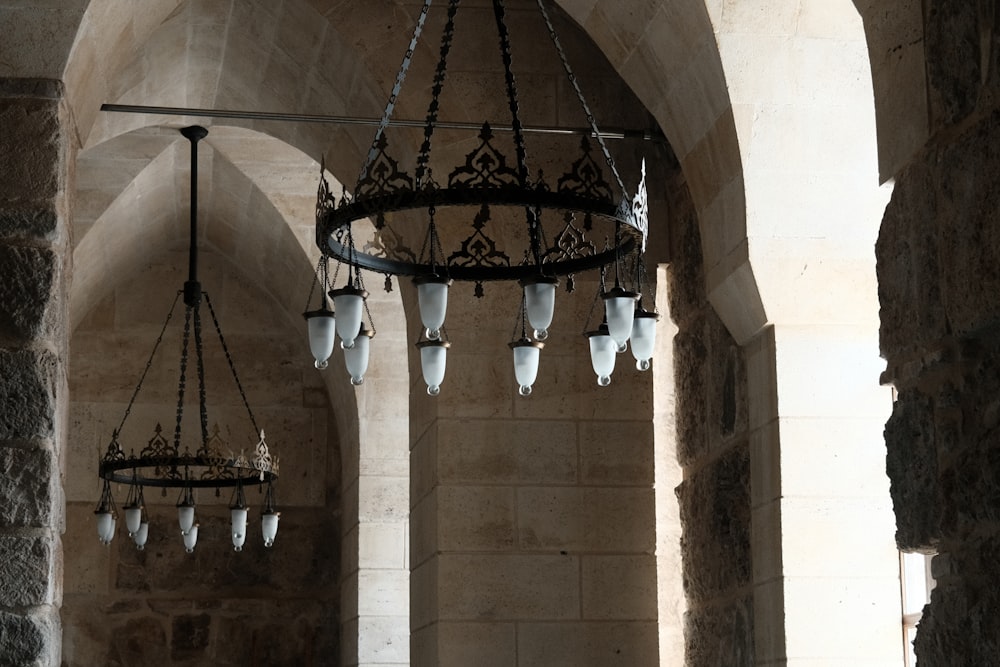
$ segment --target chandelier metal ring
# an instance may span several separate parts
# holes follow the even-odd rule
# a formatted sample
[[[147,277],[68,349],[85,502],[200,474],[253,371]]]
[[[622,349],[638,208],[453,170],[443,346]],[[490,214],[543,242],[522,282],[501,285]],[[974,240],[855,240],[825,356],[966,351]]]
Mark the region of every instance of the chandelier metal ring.
[[[275,470],[237,465],[232,459],[191,455],[181,455],[122,459],[113,461],[105,460],[101,462],[99,476],[111,482],[126,484],[139,484],[144,486],[172,488],[181,487],[204,488],[227,488],[241,485],[254,486],[277,480],[278,476]],[[206,472],[218,470],[223,467],[231,477],[203,477],[199,472],[199,468]],[[163,475],[151,474],[142,474],[145,469],[173,469],[174,474]],[[181,469],[186,469],[192,473],[187,479],[180,473]]]

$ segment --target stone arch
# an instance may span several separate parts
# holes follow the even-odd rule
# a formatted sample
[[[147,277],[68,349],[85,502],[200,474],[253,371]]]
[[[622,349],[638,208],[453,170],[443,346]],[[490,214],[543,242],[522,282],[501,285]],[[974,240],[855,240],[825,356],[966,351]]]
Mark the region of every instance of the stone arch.
[[[710,300],[737,339],[746,340],[764,326],[766,319],[749,260],[745,241],[747,233],[744,169],[740,147],[739,124],[734,114],[726,68],[720,53],[716,22],[705,3],[656,2],[622,11],[620,4],[610,0],[600,0],[592,5],[582,6],[567,2],[560,3],[591,37],[658,122],[675,150],[697,210]],[[660,260],[669,261],[668,252]]]
[[[884,182],[893,179],[903,166],[924,146],[930,135],[924,14],[920,3],[906,2],[896,3],[891,9],[867,0],[855,0],[855,5],[863,20],[871,67],[879,150],[879,177]]]
[[[165,122],[163,118],[92,115],[99,101],[131,101],[213,107],[247,107],[235,93],[253,94],[256,106],[294,110],[300,102],[283,96],[273,83],[301,83],[287,71],[290,55],[305,41],[295,42],[293,30],[274,31],[266,46],[249,37],[224,42],[235,54],[211,53],[211,41],[219,32],[238,32],[241,11],[271,11],[271,4],[233,3],[229,13],[213,14],[221,5],[204,3],[162,3],[159,14],[164,22],[145,21],[157,8],[131,6],[132,13],[151,12],[143,17],[104,16],[94,4],[67,70],[68,92],[85,160],[106,153],[120,153],[137,142],[140,152],[165,141],[174,146],[161,152],[111,204],[119,214],[137,203],[151,225],[143,242],[183,241],[183,217],[170,219],[186,198],[186,147],[171,130],[147,129]],[[396,396],[407,389],[406,368],[389,362],[405,338],[393,332],[400,305],[390,297],[375,296],[370,304],[380,332],[365,388],[355,393],[333,366],[324,381],[335,408],[342,457],[342,490],[347,511],[357,513],[344,521],[344,661],[357,660],[357,650],[385,654],[386,646],[405,648],[407,597],[405,586],[389,582],[398,595],[375,611],[358,602],[376,597],[366,589],[398,578],[405,582],[406,489],[406,408]],[[323,126],[296,130],[287,125],[246,123],[260,132],[213,126],[202,151],[203,165],[202,216],[205,241],[252,274],[269,276],[268,288],[284,307],[286,318],[303,326],[296,310],[304,301],[316,255],[311,224],[319,165],[292,149],[289,143],[318,156],[331,134],[343,146],[354,145],[351,137]],[[121,247],[130,239],[110,218],[98,219],[78,240],[84,256],[106,251],[109,239]],[[78,260],[78,292],[88,292],[105,275],[123,272],[129,259],[124,253],[94,272]],[[348,90],[329,84],[320,87],[325,108],[336,108],[348,94],[363,99],[365,75],[344,77]],[[250,52],[282,55],[284,69],[273,72]],[[282,175],[255,167],[263,154],[282,163]],[[307,192],[289,190],[292,171],[301,175],[297,182],[309,184]],[[302,25],[323,26],[326,21],[311,15],[299,20]],[[287,11],[310,10],[305,3],[286,3]],[[125,42],[116,53],[104,52],[105,44]],[[239,72],[225,69],[226,62],[244,63]],[[102,76],[94,76],[93,60],[101,63]],[[371,545],[376,542],[388,551],[375,554]],[[237,229],[236,220],[250,221],[249,228]],[[337,152],[354,165],[349,149]],[[180,126],[182,119],[166,119],[166,124]],[[349,73],[360,69],[356,64],[343,66]],[[333,50],[351,56],[343,47],[327,46]],[[269,23],[257,17],[256,29]]]
[[[837,607],[835,590],[811,586],[804,577],[811,567],[794,541],[782,541],[784,563],[767,563],[772,549],[761,536],[786,533],[806,506],[838,507],[833,532],[851,540],[854,506],[868,509],[873,533],[881,536],[878,554],[870,554],[880,577],[867,594],[877,598],[878,618],[865,606],[856,606],[891,639],[879,645],[866,639],[855,614],[833,619],[839,638],[858,632],[859,657],[898,656],[895,569],[879,435],[889,408],[888,392],[878,387],[879,367],[875,331],[878,311],[872,247],[889,190],[879,188],[869,62],[861,22],[851,3],[684,3],[660,3],[624,11],[614,3],[599,2],[570,10],[658,119],[675,148],[693,201],[703,256],[707,297],[742,351],[748,382],[747,444],[731,443],[732,463],[753,492],[742,498],[755,538],[747,544],[754,554],[752,611],[740,603],[724,613],[703,606],[688,621],[703,630],[727,628],[741,618],[781,632],[775,641],[757,636],[753,650],[757,661],[783,660],[838,648],[816,646],[814,634],[781,619],[796,616],[790,599],[804,594],[827,609]],[[693,387],[712,391],[712,372],[691,363],[713,367],[698,331],[684,332],[689,345],[675,350]],[[865,463],[870,475],[834,466],[843,453],[837,432],[849,433],[856,444],[845,459]],[[721,488],[706,479],[696,459],[680,495]],[[827,477],[834,469],[842,487],[809,487],[820,464]],[[702,645],[709,651],[747,650],[730,639],[738,635],[735,623],[729,640]],[[703,660],[737,664],[736,654],[705,653]],[[703,534],[688,536],[690,544],[711,550],[714,542]],[[827,360],[852,360],[841,366],[814,364],[819,349]],[[843,573],[846,589],[864,591],[867,586]],[[665,73],[678,75],[684,86],[671,90]],[[808,383],[801,380],[801,367],[816,365]],[[718,583],[702,572],[700,581],[712,592]],[[799,506],[787,498],[795,494],[809,499]],[[795,458],[812,447],[813,460]],[[858,489],[844,496],[844,485]]]

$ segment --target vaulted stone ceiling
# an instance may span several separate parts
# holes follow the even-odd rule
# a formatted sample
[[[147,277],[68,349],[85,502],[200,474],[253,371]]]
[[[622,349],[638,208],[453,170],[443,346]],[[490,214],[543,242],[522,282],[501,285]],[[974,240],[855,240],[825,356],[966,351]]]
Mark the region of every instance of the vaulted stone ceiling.
[[[268,276],[261,283],[293,319],[300,312],[315,252],[312,225],[320,156],[335,177],[352,184],[375,131],[372,127],[306,123],[226,121],[99,112],[100,103],[380,117],[422,3],[414,1],[338,2],[305,1],[165,0],[161,2],[89,3],[70,57],[66,78],[81,149],[77,170],[78,205],[74,213],[75,269],[71,305],[74,324],[119,281],[127,281],[158,248],[186,246],[189,147],[174,129],[193,122],[210,126],[210,135],[202,145],[199,196],[203,239],[250,276]],[[466,0],[461,6],[440,116],[444,120],[508,123],[502,72],[489,1]],[[531,0],[507,3],[523,119],[528,124],[579,126],[586,125]],[[602,126],[651,129],[655,121],[579,27],[556,8],[553,13],[562,42]],[[444,3],[434,4],[394,117],[423,119],[445,17]],[[436,138],[438,151],[464,156],[474,135]],[[566,5],[593,18],[599,9]],[[420,134],[414,131],[408,151],[412,155]]]

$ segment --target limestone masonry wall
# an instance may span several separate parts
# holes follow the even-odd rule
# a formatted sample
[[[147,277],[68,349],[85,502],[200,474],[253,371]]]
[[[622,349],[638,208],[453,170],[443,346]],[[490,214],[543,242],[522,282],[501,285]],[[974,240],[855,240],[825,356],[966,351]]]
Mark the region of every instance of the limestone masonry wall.
[[[230,489],[216,497],[211,489],[196,490],[199,539],[193,554],[185,553],[176,519],[177,490],[144,489],[150,516],[149,542],[140,553],[128,537],[120,517],[116,539],[107,547],[97,542],[93,510],[100,492],[96,462],[119,423],[173,299],[186,275],[186,249],[152,256],[140,275],[128,280],[97,304],[75,329],[72,341],[66,494],[67,509],[63,650],[63,665],[226,665],[295,666],[339,664],[341,570],[339,449],[328,397],[299,332],[284,322],[270,297],[213,251],[201,251],[199,278],[210,296],[252,410],[280,467],[275,493],[282,520],[274,546],[267,550],[262,543],[259,515],[263,499],[256,488],[246,490],[250,522],[243,552],[233,552],[229,526]],[[173,434],[183,310],[176,311],[120,437],[123,447],[141,449],[159,422],[168,438]],[[209,428],[217,424],[230,449],[250,451],[256,441],[208,315],[203,322]],[[191,360],[189,364],[182,445],[198,446],[198,408]],[[120,511],[127,488],[112,485]]]

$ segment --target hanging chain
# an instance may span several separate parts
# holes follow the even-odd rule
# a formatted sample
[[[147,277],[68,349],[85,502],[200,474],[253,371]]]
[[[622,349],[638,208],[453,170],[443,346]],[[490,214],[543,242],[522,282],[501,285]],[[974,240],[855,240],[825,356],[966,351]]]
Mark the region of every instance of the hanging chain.
[[[259,437],[260,431],[246,397],[246,394],[237,374],[234,363],[223,335],[215,312],[210,299],[206,292],[204,295],[213,323],[215,329],[217,333],[229,367],[233,376],[242,400],[254,429],[254,437]]]
[[[379,152],[379,144],[382,137],[389,124],[401,87],[404,81],[426,19],[432,0],[425,0],[423,7],[415,25],[413,34],[398,73],[392,90],[365,162],[358,180],[359,183],[365,179]]]
[[[417,190],[421,187],[424,175],[430,156],[432,135],[438,119],[439,99],[446,76],[447,60],[451,46],[454,33],[454,21],[459,0],[450,0],[448,10],[447,21],[443,31],[440,49],[440,55],[435,74],[431,102],[429,103],[424,131],[424,140],[420,150],[415,171],[415,181]]]
[[[196,365],[199,395],[198,394],[200,425],[202,438],[200,450],[208,442],[207,410],[203,350],[201,331],[201,325],[200,308],[194,307],[194,331],[196,358]]]
[[[527,339],[527,327],[526,322],[527,318],[526,309],[526,297],[522,289],[520,304],[519,315],[515,322],[510,339],[517,341]],[[520,336],[518,339],[517,334],[518,328],[520,328]]]
[[[522,126],[520,120],[515,78],[512,69],[512,61],[509,32],[505,22],[505,10],[502,0],[493,0],[493,7],[500,41],[506,88],[512,120],[511,126],[513,130],[520,184],[521,187],[526,187],[528,178],[526,152]]]
[[[130,415],[131,410],[140,391],[144,381],[150,369],[158,348],[161,343],[167,327],[171,320],[174,310],[182,292],[178,291],[167,315],[161,331],[154,344],[153,349],[147,361],[138,383],[130,399],[116,433],[121,433],[126,420]]]
[[[435,222],[436,208],[433,204],[428,207],[428,215],[429,221],[427,231],[418,257],[419,261],[423,261],[427,256],[431,268],[432,275],[438,275],[437,271],[438,267],[436,257],[438,254],[444,262],[445,256]],[[447,262],[443,265],[445,276],[448,272],[448,267]]]
[[[601,148],[604,157],[625,199],[629,198],[628,191],[622,181],[613,159],[600,132],[595,119],[583,95],[575,74],[574,74],[548,14],[542,0],[536,0],[544,20],[551,39],[558,53],[564,69],[585,114],[593,135]]]
[[[321,285],[322,297],[321,307],[326,305],[327,301],[327,296],[326,292],[329,285],[328,255],[324,252],[321,256],[317,264],[308,296],[304,312],[309,311],[311,302],[314,294],[316,290],[317,284]]]
[[[176,412],[176,421],[174,435],[174,450],[178,453],[180,450],[181,431],[184,405],[184,396],[186,385],[186,374],[188,358],[188,348],[190,336],[190,329],[192,310],[192,306],[187,306],[185,310],[185,318],[182,343],[178,389],[178,402]]]
[[[598,301],[602,294],[606,292],[606,283],[605,279],[606,273],[606,265],[602,265],[600,268],[600,278],[599,287],[596,293],[589,312],[585,321],[585,325],[584,333],[587,333],[587,327],[589,326],[593,316],[593,313],[596,308]]]

